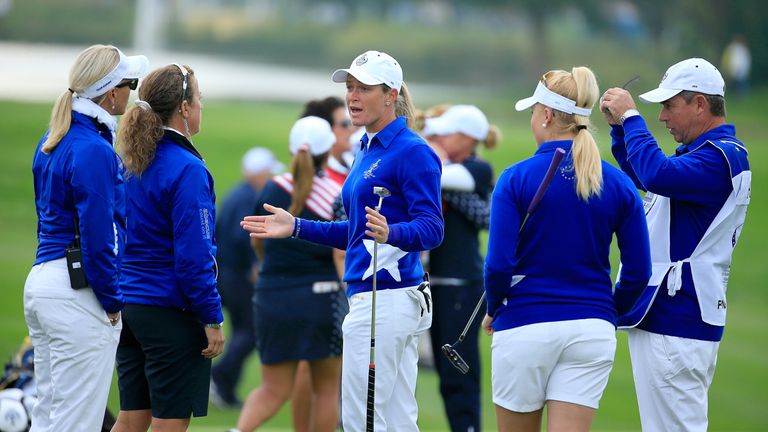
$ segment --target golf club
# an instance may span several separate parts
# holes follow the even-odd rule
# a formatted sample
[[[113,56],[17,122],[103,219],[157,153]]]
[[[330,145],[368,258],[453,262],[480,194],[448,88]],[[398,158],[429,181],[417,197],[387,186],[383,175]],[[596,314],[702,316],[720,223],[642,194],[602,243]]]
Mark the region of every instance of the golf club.
[[[377,273],[378,269],[377,262],[377,249],[378,241],[374,240],[373,255],[373,275],[372,292],[371,331],[369,365],[366,410],[366,432],[373,432],[374,428],[375,387],[375,326],[376,304]],[[375,186],[372,192],[379,197],[379,201],[375,209],[378,213],[380,211],[383,203],[383,199],[391,195],[387,188]]]
[[[522,232],[522,230],[530,216],[537,207],[544,195],[554,177],[557,168],[564,157],[565,153],[563,149],[558,147],[555,151],[547,171],[534,196],[527,209],[526,214],[520,226],[518,233]],[[472,322],[474,321],[485,299],[485,292],[484,290],[472,314],[459,337],[453,344],[446,344],[442,346],[441,350],[451,363],[460,373],[465,374],[470,370],[469,366],[456,350],[455,347],[464,340]]]

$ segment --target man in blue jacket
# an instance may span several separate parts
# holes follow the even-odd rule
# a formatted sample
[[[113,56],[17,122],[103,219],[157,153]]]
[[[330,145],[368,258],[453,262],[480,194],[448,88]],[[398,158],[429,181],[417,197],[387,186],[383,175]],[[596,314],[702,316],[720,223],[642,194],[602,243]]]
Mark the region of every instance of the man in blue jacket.
[[[725,122],[724,81],[719,71],[703,58],[691,58],[669,67],[658,88],[638,96],[645,102],[662,104],[659,118],[680,145],[673,156],[664,155],[636,108],[631,95],[626,90],[615,88],[607,90],[601,100],[601,108],[612,127],[612,152],[623,170],[645,194],[644,202],[650,238],[653,267],[648,289],[635,305],[634,313],[624,317],[618,325],[629,328],[629,344],[641,421],[643,430],[670,430],[703,431],[707,429],[707,393],[713,377],[726,317],[726,291],[732,253],[742,229],[750,196],[751,175],[745,146],[735,136],[735,127]]]

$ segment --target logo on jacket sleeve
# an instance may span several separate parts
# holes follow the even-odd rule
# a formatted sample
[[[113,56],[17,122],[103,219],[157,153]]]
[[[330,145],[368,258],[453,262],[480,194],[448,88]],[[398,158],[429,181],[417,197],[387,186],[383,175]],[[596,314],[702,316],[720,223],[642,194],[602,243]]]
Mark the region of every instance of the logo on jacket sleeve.
[[[377,159],[374,163],[372,163],[368,169],[364,172],[363,176],[365,179],[369,179],[375,177],[375,174],[372,172],[375,170],[379,167],[379,162],[380,164],[381,159]]]

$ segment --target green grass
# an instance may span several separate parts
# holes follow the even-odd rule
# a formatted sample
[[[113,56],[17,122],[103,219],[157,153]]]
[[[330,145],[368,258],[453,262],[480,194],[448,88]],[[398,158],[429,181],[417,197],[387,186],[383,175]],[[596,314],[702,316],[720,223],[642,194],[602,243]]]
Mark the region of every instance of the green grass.
[[[710,393],[710,431],[768,431],[768,368],[765,360],[768,356],[768,267],[764,250],[768,235],[765,221],[768,217],[766,174],[768,167],[768,133],[762,103],[768,96],[768,91],[759,91],[750,98],[729,103],[729,120],[737,125],[738,136],[748,145],[753,173],[753,194],[745,228],[734,255],[729,294],[728,326],[719,353],[718,369]],[[50,105],[0,102],[0,129],[2,133],[0,165],[0,288],[0,360],[9,357],[26,333],[22,309],[22,295],[24,280],[34,257],[36,224],[30,167],[34,146],[45,128],[49,114]],[[251,146],[269,146],[284,162],[288,159],[287,132],[301,109],[297,104],[232,103],[206,100],[202,132],[194,139],[214,175],[219,201],[238,178],[240,156]],[[594,430],[640,430],[625,334],[620,332],[615,366],[594,423]],[[505,167],[533,153],[534,146],[529,129],[529,114],[513,112],[512,104],[516,96],[501,94],[496,100],[472,101],[486,110],[492,122],[501,127],[505,137],[498,149],[483,154],[494,164],[497,175]],[[448,431],[434,371],[422,370],[419,375],[417,394],[420,410],[420,427],[427,431]],[[236,411],[220,411],[211,406],[208,417],[193,420],[190,430],[199,432],[220,431],[235,424]],[[486,430],[495,430],[493,406],[490,400],[489,338],[481,337],[483,356],[483,422]],[[657,106],[641,105],[640,109],[669,153],[676,146],[656,120]],[[259,383],[258,361],[254,358],[249,362],[240,394],[244,396]],[[601,119],[596,119],[598,141],[604,158],[610,160],[608,128]],[[290,430],[290,411],[285,408],[266,425],[266,430]],[[117,399],[114,385],[109,407],[117,411]]]

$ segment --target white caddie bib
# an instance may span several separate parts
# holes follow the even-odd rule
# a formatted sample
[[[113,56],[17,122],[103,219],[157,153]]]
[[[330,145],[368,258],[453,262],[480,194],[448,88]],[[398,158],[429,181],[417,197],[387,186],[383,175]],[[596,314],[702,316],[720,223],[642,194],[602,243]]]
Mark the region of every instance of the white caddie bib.
[[[732,191],[689,258],[674,262],[670,258],[670,198],[647,192],[644,202],[651,246],[652,273],[648,286],[658,286],[668,274],[666,286],[660,286],[658,295],[666,294],[672,296],[681,288],[683,263],[689,263],[702,320],[709,325],[724,326],[726,318],[726,292],[732,254],[741,232],[750,198],[751,178],[751,171],[744,170],[732,178]],[[716,144],[707,142],[723,152],[724,157],[731,163],[724,151]]]

